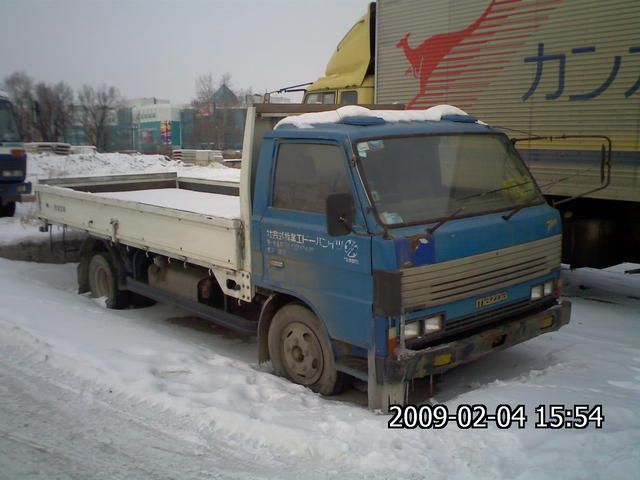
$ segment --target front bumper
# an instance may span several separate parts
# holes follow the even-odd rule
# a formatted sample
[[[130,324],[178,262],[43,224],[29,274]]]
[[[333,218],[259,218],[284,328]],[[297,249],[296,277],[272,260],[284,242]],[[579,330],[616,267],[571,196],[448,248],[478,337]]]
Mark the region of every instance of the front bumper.
[[[558,330],[570,322],[571,303],[567,301],[562,302],[536,314],[521,317],[508,321],[497,326],[490,326],[467,337],[419,350],[412,350],[405,348],[397,348],[391,356],[385,358],[377,367],[383,370],[378,378],[384,378],[384,383],[396,383],[412,379],[440,373],[483,356],[491,352],[505,349],[543,334]]]
[[[32,185],[31,182],[19,182],[0,182],[0,197],[3,203],[15,201],[21,201],[23,195],[27,195],[31,193],[32,189]]]

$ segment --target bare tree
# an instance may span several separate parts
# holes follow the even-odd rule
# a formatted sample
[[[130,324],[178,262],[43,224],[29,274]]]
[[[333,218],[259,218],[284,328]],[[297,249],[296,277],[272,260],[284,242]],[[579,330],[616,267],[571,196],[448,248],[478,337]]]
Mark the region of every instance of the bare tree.
[[[196,79],[195,86],[195,97],[191,103],[195,110],[193,130],[190,136],[191,142],[197,144],[209,144],[214,142],[215,138],[215,125],[213,116],[214,110],[213,96],[216,89],[212,74],[208,73],[200,76]]]
[[[94,144],[99,151],[103,151],[107,148],[108,138],[108,122],[111,114],[120,101],[120,96],[118,91],[115,87],[103,85],[97,88],[85,85],[78,91],[78,98],[82,113],[81,120],[86,132],[89,141]]]
[[[215,126],[219,148],[229,148],[230,139],[235,123],[235,115],[234,108],[240,104],[238,97],[231,87],[231,73],[226,73],[221,76],[215,98]]]
[[[71,88],[62,81],[55,85],[49,85],[41,82],[35,85],[35,97],[38,113],[35,120],[35,126],[39,133],[42,141],[65,141],[73,119],[73,92]]]
[[[3,89],[6,90],[13,103],[15,115],[22,138],[26,141],[31,141],[34,137],[33,121],[34,117],[34,97],[33,93],[34,83],[32,78],[23,72],[15,72],[4,80]]]
[[[57,113],[54,120],[54,132],[56,136],[64,141],[66,141],[69,131],[72,126],[74,118],[74,93],[71,87],[67,84],[63,82],[60,82],[55,85],[52,88],[56,105],[56,109]]]
[[[212,97],[216,90],[214,85],[213,76],[209,73],[201,76],[197,78],[196,83],[196,96],[192,103],[195,108],[200,108],[208,103],[212,101]]]
[[[191,105],[195,108],[193,133],[188,136],[197,144],[208,144],[215,143],[216,147],[221,149],[226,148],[228,144],[232,143],[232,139],[238,136],[236,121],[238,117],[237,108],[243,104],[231,87],[231,74],[225,72],[216,83],[211,74],[202,75],[196,81],[196,93]],[[244,94],[250,94],[250,90],[241,92]],[[233,144],[238,142],[234,139]]]

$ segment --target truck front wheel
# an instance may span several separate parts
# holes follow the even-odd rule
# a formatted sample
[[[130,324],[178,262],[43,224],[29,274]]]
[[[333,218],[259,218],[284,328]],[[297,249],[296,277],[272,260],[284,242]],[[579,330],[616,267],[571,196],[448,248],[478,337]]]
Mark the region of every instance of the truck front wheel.
[[[268,347],[275,373],[290,380],[295,383],[306,386],[319,393],[326,395],[336,394],[343,390],[346,384],[346,376],[342,373],[337,371],[329,343],[316,315],[304,306],[297,304],[284,305],[275,315],[270,326],[268,337]]]
[[[9,203],[2,204],[0,207],[0,217],[13,217],[15,213],[16,207],[16,203],[14,202],[7,202]]]
[[[122,291],[118,289],[117,280],[117,272],[110,258],[108,253],[102,252],[93,255],[89,261],[88,272],[89,287],[93,298],[106,298],[106,307],[114,309],[121,309],[126,307],[128,303],[127,291]]]

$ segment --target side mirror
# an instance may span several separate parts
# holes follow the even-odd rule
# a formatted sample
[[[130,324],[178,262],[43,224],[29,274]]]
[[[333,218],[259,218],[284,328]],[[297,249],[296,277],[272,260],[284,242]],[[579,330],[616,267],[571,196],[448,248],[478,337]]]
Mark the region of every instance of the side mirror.
[[[349,193],[336,193],[329,195],[326,199],[326,223],[329,236],[341,236],[349,234],[352,230],[352,226],[355,219],[355,206],[353,196]]]

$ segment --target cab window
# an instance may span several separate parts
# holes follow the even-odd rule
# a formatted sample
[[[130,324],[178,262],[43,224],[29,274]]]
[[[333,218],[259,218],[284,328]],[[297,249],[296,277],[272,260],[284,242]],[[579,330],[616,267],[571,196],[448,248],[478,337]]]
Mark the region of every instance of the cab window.
[[[322,94],[318,93],[312,93],[307,95],[305,99],[305,103],[310,104],[321,104],[322,102]]]
[[[340,100],[340,104],[347,105],[353,105],[358,103],[358,96],[357,91],[353,90],[349,91],[343,91],[341,94]]]
[[[328,92],[330,93],[325,93],[323,96],[323,103],[326,104],[335,104],[335,93],[333,92]]]
[[[345,168],[344,153],[340,147],[334,145],[318,144],[280,144],[277,156],[272,206],[278,208],[318,213],[324,213],[326,197],[333,193],[346,193],[350,191]]]
[[[307,104],[335,104],[336,96],[335,92],[318,92],[310,93],[305,96],[304,103]]]

